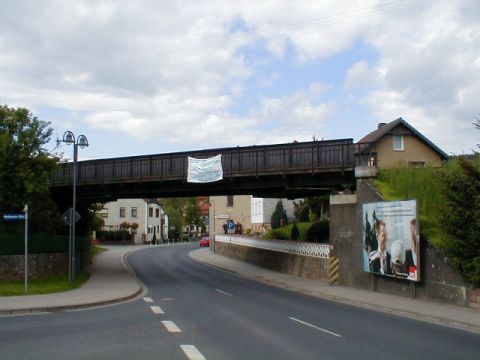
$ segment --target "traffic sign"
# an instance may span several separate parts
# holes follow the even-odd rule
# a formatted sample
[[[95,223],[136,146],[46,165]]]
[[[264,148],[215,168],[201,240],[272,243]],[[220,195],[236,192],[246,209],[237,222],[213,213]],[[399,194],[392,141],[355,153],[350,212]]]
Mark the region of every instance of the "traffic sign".
[[[22,220],[22,221],[26,219],[25,214],[4,214],[3,217],[4,220],[7,221],[17,221]]]
[[[227,225],[227,231],[230,235],[231,234],[235,233],[235,224],[233,220],[228,220]]]
[[[67,225],[71,226],[75,223],[81,218],[80,214],[72,208],[70,208],[62,215],[62,219],[67,223]]]

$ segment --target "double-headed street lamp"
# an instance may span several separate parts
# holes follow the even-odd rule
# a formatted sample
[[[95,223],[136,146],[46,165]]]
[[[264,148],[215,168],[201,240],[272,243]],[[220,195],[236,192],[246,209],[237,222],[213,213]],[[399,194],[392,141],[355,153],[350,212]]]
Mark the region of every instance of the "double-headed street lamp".
[[[72,284],[75,283],[75,234],[76,212],[76,188],[77,172],[78,150],[78,145],[82,148],[89,146],[88,141],[85,135],[79,135],[77,139],[75,139],[75,135],[70,131],[66,131],[63,136],[62,142],[69,144],[73,144],[73,204],[72,208],[70,212],[69,221],[70,228],[69,237],[69,279]]]

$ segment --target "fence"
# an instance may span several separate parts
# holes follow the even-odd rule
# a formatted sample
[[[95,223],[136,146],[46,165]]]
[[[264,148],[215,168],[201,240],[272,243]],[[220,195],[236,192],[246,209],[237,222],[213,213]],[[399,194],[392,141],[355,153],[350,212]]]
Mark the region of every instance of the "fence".
[[[295,241],[273,240],[266,240],[240,236],[220,235],[215,235],[215,241],[253,247],[268,250],[293,254],[328,259],[330,256],[330,244],[320,244],[299,242]]]
[[[69,237],[62,235],[40,234],[29,234],[28,243],[28,254],[42,254],[65,253],[69,253]],[[24,246],[24,238],[23,234],[5,233],[0,234],[0,255],[19,255],[24,254],[25,250]],[[88,247],[88,240],[84,238],[78,237],[75,242],[77,251],[87,249]]]

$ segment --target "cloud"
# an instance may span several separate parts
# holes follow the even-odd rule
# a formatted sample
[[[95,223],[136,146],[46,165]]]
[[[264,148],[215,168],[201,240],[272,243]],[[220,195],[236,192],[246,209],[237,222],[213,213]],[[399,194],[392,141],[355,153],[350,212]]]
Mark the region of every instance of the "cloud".
[[[60,0],[11,1],[0,12],[0,98],[2,102],[34,108],[53,108],[72,113],[70,117],[54,121],[54,127],[72,123],[99,131],[108,131],[126,134],[140,141],[153,141],[160,133],[167,143],[183,148],[226,146],[230,144],[275,143],[295,140],[310,140],[312,135],[329,137],[325,125],[340,114],[343,107],[358,104],[370,112],[354,121],[374,124],[402,116],[447,151],[461,151],[461,144],[472,147],[477,143],[471,124],[478,111],[478,96],[480,92],[480,4],[477,0],[384,2],[377,0],[318,2],[306,0],[281,2],[269,0],[244,3],[200,1],[167,2],[131,1],[109,1],[95,2],[79,0],[72,4]],[[359,44],[373,52],[375,56],[365,56],[359,49]],[[313,69],[309,75],[296,76],[309,66]],[[349,131],[355,131],[355,123],[343,119],[342,124],[352,125]],[[247,61],[248,53],[255,53],[253,62]],[[359,138],[365,134],[350,134]]]
[[[411,13],[405,13],[381,23],[383,30],[375,34],[372,30],[366,39],[379,50],[379,57],[374,65],[363,61],[357,62],[348,70],[346,84],[350,90],[362,87],[367,90],[362,103],[367,104],[376,118],[373,122],[389,121],[401,116],[446,150],[456,152],[471,151],[475,143],[473,128],[471,124],[478,109],[478,97],[480,93],[480,29],[478,22],[469,21],[472,12],[480,15],[480,4],[465,0],[456,6],[449,2],[440,2],[419,7],[413,17]],[[470,13],[465,12],[465,3],[471,4]]]

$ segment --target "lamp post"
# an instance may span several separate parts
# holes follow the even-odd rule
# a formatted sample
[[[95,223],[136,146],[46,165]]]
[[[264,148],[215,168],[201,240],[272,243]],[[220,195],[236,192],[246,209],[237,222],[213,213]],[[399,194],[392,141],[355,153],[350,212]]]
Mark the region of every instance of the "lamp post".
[[[212,243],[213,245],[213,251],[215,254],[215,221],[216,223],[215,214],[215,200],[211,200],[209,197],[210,208],[212,209],[212,217],[210,217],[210,210],[209,213],[209,221],[212,225],[212,226],[209,230],[211,242],[210,243],[210,251],[212,251]]]
[[[72,284],[76,283],[75,282],[75,231],[76,233],[75,226],[76,220],[75,216],[76,212],[76,188],[77,172],[78,150],[78,145],[82,148],[89,146],[88,141],[85,135],[79,135],[77,139],[75,139],[75,135],[70,131],[66,131],[63,136],[63,142],[69,145],[73,143],[73,203],[69,218],[70,218],[69,247],[69,279]]]

